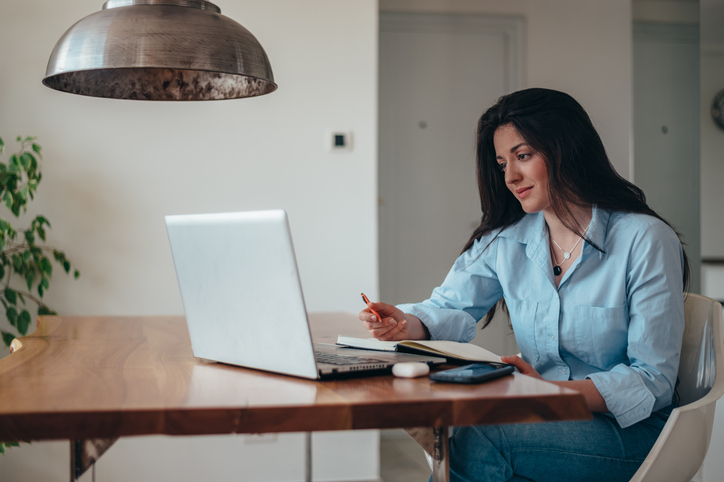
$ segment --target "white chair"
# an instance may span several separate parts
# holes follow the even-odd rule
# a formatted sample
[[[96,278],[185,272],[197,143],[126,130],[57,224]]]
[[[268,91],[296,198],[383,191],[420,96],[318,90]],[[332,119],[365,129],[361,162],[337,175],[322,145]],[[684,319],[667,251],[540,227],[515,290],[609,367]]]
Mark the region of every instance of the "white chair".
[[[651,451],[630,482],[688,482],[696,475],[708,450],[712,432],[716,401],[724,394],[724,341],[722,331],[722,306],[716,301],[699,295],[689,294],[685,301],[685,326],[679,371],[679,384],[677,389],[680,399],[680,406],[674,409]]]

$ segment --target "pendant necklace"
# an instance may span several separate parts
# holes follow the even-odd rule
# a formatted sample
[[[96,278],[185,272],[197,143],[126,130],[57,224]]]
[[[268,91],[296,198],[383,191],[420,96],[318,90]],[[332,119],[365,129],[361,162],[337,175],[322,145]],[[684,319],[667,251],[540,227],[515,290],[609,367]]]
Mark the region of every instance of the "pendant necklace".
[[[557,263],[553,268],[553,272],[556,277],[561,274],[562,270],[560,266],[571,257],[571,254],[575,249],[583,238],[580,235],[578,239],[572,248],[569,251],[565,251],[551,236],[551,240],[563,253],[563,259],[561,262],[557,262],[555,255],[553,253],[553,258]],[[585,237],[585,231],[584,234]]]

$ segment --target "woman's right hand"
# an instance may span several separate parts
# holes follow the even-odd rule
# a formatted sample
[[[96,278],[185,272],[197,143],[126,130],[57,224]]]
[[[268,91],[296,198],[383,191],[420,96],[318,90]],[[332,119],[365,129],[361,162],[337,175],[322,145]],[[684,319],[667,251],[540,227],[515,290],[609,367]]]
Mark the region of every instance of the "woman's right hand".
[[[359,313],[358,317],[362,321],[364,326],[374,338],[386,341],[412,339],[423,339],[428,337],[425,329],[419,319],[413,315],[407,314],[393,305],[379,302],[373,303],[371,302],[367,308]],[[373,310],[378,313],[382,319],[381,320],[371,311]]]

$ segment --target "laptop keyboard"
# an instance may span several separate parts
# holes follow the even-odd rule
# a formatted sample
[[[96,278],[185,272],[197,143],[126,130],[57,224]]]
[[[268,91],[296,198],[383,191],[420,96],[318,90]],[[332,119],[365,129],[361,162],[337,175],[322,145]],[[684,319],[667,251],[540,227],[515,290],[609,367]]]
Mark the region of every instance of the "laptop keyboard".
[[[353,365],[363,363],[385,363],[387,361],[373,358],[360,357],[351,355],[346,355],[331,353],[315,352],[317,362],[335,365]]]

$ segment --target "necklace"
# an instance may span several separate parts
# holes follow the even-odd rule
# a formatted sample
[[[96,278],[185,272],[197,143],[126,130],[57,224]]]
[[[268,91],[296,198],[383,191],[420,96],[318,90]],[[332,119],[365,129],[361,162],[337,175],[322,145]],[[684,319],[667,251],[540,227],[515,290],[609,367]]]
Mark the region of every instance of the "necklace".
[[[553,268],[554,275],[557,276],[561,274],[562,270],[560,266],[571,257],[571,254],[575,249],[583,238],[580,235],[578,239],[574,245],[569,251],[565,251],[552,237],[551,240],[563,253],[563,259],[561,262],[557,262],[556,255],[552,255],[557,264]],[[585,231],[584,234],[585,237]]]

